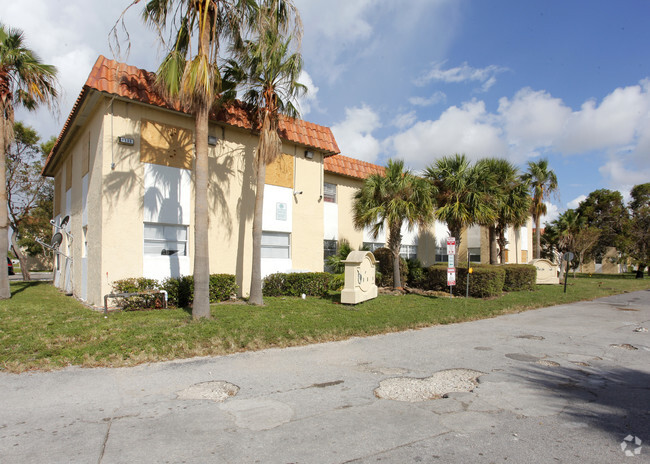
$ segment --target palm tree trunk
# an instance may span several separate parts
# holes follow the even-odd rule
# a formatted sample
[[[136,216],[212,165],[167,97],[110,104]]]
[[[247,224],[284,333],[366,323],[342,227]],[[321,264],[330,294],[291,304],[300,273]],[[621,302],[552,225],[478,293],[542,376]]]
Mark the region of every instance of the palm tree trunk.
[[[253,223],[253,249],[251,279],[251,283],[249,299],[249,304],[258,305],[263,305],[261,266],[261,245],[262,233],[263,211],[263,206],[266,164],[260,152],[258,153],[257,160],[257,169],[256,192]]]
[[[6,125],[10,123],[6,116],[6,108],[4,104],[0,104],[0,262],[5,267],[7,262],[8,242],[8,213],[6,183],[6,150],[7,142],[6,138],[7,130]],[[2,271],[0,267],[0,299],[9,299],[11,295],[7,270]]]
[[[209,249],[208,230],[209,226],[208,211],[208,145],[207,141],[208,135],[208,105],[204,104],[196,111],[196,146],[195,177],[195,207],[194,230],[194,297],[192,315],[194,319],[210,318],[209,288]]]
[[[401,228],[401,224],[392,224],[389,228],[389,236],[388,238],[389,248],[392,252],[393,256],[393,290],[398,289],[402,287],[400,272],[400,259],[401,240],[402,240],[400,228]]]
[[[495,225],[490,225],[489,228],[490,255],[489,257],[490,263],[492,265],[498,264],[498,260],[499,256],[502,256],[503,250],[497,251],[497,233]],[[503,260],[501,257],[501,261],[503,264]]]
[[[540,217],[536,215],[535,220],[536,229],[535,232],[535,259],[540,259],[541,257],[541,240],[540,221]]]

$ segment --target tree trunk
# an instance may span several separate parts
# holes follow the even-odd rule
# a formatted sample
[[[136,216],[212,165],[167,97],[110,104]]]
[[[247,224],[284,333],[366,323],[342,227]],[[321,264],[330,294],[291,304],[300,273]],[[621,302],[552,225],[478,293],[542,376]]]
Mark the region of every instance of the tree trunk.
[[[503,249],[497,250],[497,231],[495,225],[489,225],[489,232],[490,252],[489,261],[491,265],[495,265],[499,263],[499,259],[501,256],[501,263],[503,263],[502,253],[503,255]]]
[[[496,240],[499,248],[498,253],[498,259],[501,264],[506,264],[505,254],[506,248],[507,240],[505,236],[505,227],[498,227],[496,230]]]
[[[534,251],[535,259],[540,259],[541,257],[541,240],[540,221],[540,217],[536,215],[535,220],[536,229],[535,232],[535,249]]]
[[[196,115],[196,145],[195,176],[195,204],[194,233],[194,298],[192,310],[192,315],[194,319],[210,318],[209,285],[209,246],[208,191],[208,113],[209,109],[207,103],[198,109]]]
[[[638,279],[643,279],[644,277],[644,273],[646,265],[645,263],[640,263],[637,269],[635,278]]]
[[[4,104],[0,104],[0,262],[3,266],[7,266],[7,262],[8,242],[8,212],[6,182],[6,153],[7,141],[5,137],[7,132],[6,125],[10,123],[6,116],[6,108]],[[11,297],[8,275],[6,268],[4,271],[0,270],[0,299],[7,299]]]
[[[249,298],[249,304],[256,305],[264,305],[262,290],[261,261],[261,242],[262,236],[263,206],[266,165],[260,152],[258,153],[257,160],[257,170],[256,191],[253,224],[253,248],[252,261],[251,282]]]
[[[521,253],[519,249],[519,237],[521,232],[521,228],[519,227],[518,227],[515,232],[515,263],[519,265],[519,257]]]
[[[11,238],[12,248],[14,252],[20,263],[22,276],[24,281],[31,281],[31,277],[28,268],[26,258],[22,252],[17,242],[17,233],[14,229]]]
[[[401,224],[392,224],[389,229],[389,236],[388,238],[389,248],[392,252],[393,256],[393,290],[398,289],[402,287],[402,283],[400,273],[400,259],[401,240],[402,240],[400,228],[401,228]]]

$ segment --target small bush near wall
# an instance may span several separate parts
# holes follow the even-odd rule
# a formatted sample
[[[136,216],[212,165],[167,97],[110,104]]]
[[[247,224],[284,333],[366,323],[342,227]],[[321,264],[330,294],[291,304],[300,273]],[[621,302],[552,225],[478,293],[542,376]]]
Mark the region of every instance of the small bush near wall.
[[[378,262],[376,268],[379,274],[381,274],[376,281],[376,284],[381,287],[393,287],[393,255],[391,250],[387,248],[380,248],[372,252]],[[400,274],[402,286],[406,286],[408,278],[409,272],[407,261],[400,257]]]
[[[177,278],[168,278],[162,281],[160,288],[168,292],[168,303],[170,306],[181,307],[188,307],[193,300],[193,290],[194,292],[193,276],[184,276]]]
[[[174,307],[188,307],[192,304],[194,288],[193,276],[184,276],[177,278],[167,278],[161,282],[154,279],[138,278],[125,279],[116,281],[112,284],[113,292],[118,293],[131,293],[157,289],[166,291],[168,295],[168,305]],[[210,303],[229,300],[237,292],[238,288],[234,274],[211,274],[210,279]],[[130,310],[160,307],[160,294],[150,296],[136,296],[117,300],[118,305],[125,310]]]
[[[411,258],[406,260],[408,268],[408,277],[407,279],[410,287],[421,288],[425,275],[423,267],[419,259],[415,258]]]
[[[485,265],[483,266],[473,266],[473,272],[470,276],[469,296],[480,298],[495,296],[499,295],[503,292],[505,277],[505,271],[502,266],[493,266]],[[423,290],[445,291],[449,291],[447,284],[447,265],[435,265],[425,269],[421,286]],[[464,296],[466,293],[467,273],[467,267],[456,267],[456,285],[453,290],[454,295]]]
[[[317,296],[321,297],[328,294],[330,281],[332,275],[324,272],[313,272],[311,273],[278,273],[267,276],[264,280],[263,293],[264,296],[299,296],[303,293],[310,296]]]
[[[343,274],[333,274],[330,276],[329,289],[329,290],[334,291],[340,291],[344,288],[345,282],[345,275]]]
[[[508,265],[504,265],[505,275],[504,291],[536,290],[536,275],[537,271],[535,266],[526,264],[510,264]]]
[[[131,278],[115,281],[112,285],[112,291],[115,293],[130,293],[141,292],[150,290],[154,290],[158,288],[158,281],[154,279],[140,278]],[[120,298],[115,301],[123,310],[133,310],[160,307],[161,295],[145,295],[141,296],[135,296],[127,298]]]
[[[210,277],[210,286],[209,290],[210,298],[210,302],[228,301],[233,295],[236,295],[238,288],[235,276],[228,274],[212,274]]]

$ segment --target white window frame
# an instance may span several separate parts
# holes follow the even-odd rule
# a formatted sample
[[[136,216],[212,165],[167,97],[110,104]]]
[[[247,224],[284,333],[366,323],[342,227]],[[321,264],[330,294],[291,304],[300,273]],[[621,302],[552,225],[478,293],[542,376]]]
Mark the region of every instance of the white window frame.
[[[335,184],[325,182],[323,190],[323,198],[325,202],[337,204],[337,185]]]
[[[291,233],[286,232],[266,231],[262,231],[261,250],[261,259],[291,259]],[[268,256],[273,249],[273,251],[282,250],[286,250],[286,256]],[[286,239],[286,243],[272,243],[275,242],[279,242],[276,240],[268,240],[271,239]]]
[[[160,223],[144,222],[144,235],[143,252],[145,256],[188,256],[188,245],[189,227],[186,225]],[[148,227],[153,228],[162,228],[162,238],[156,238],[148,237],[146,232]],[[153,244],[164,244],[161,253],[153,253],[147,251],[146,243]],[[172,229],[176,229],[177,231],[184,230],[185,239],[179,239],[177,233],[175,238],[173,238],[166,232],[171,232]],[[173,244],[181,245],[183,249],[181,251],[179,246],[174,253],[164,252],[168,249],[167,244]]]

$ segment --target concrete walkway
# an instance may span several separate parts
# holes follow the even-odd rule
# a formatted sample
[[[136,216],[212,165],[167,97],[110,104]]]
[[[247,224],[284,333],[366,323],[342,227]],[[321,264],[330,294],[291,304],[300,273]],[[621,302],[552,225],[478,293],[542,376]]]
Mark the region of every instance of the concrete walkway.
[[[581,303],[554,307],[480,321],[318,345],[116,369],[69,369],[52,373],[0,374],[0,463],[346,463],[413,463],[618,463],[650,462],[650,333],[640,328],[650,328],[650,290]],[[410,403],[376,398],[374,391],[382,380],[394,377],[428,377],[439,370],[464,367],[485,373],[473,392],[453,393],[447,398]],[[213,381],[225,381],[239,387],[238,394],[218,403]],[[216,399],[193,399],[208,394]]]

